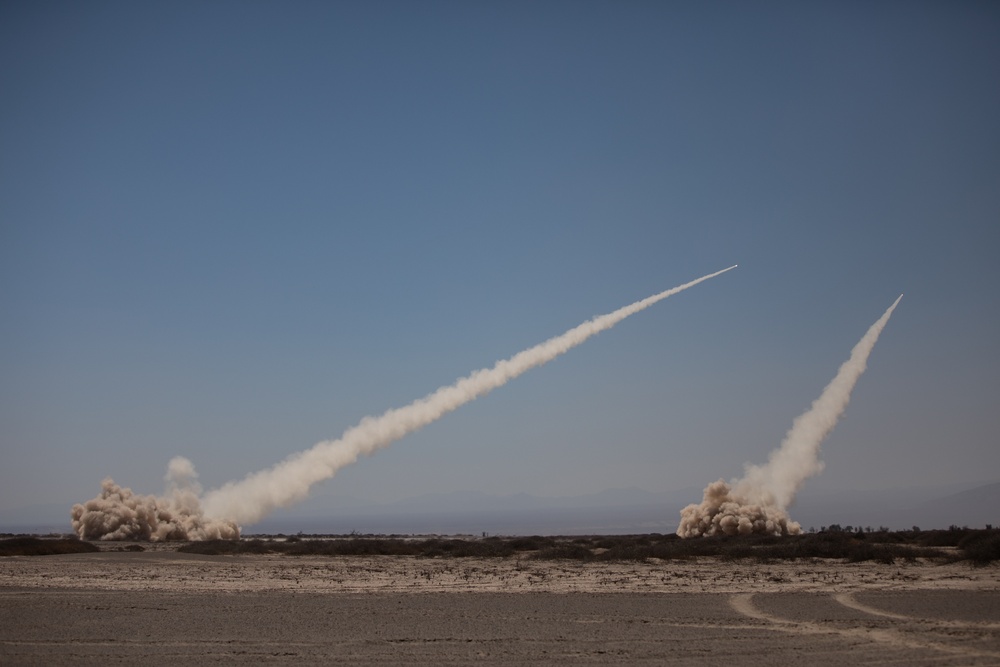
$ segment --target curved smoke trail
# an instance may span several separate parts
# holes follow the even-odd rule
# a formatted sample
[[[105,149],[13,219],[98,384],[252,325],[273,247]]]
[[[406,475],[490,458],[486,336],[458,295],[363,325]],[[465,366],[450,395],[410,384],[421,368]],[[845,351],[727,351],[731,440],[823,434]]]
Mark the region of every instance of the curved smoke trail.
[[[305,498],[311,486],[332,476],[341,468],[354,462],[363,454],[370,454],[431,423],[468,402],[486,394],[531,369],[546,363],[597,334],[608,329],[629,316],[643,310],[664,299],[732,269],[736,265],[646,298],[608,314],[596,317],[556,337],[496,363],[492,368],[479,370],[403,407],[390,410],[378,417],[365,417],[360,423],[344,432],[339,439],[320,442],[308,450],[294,455],[270,469],[251,474],[242,481],[229,483],[206,494],[203,501],[204,515],[245,525],[259,521],[276,508],[290,505]]]
[[[681,521],[677,534],[682,537],[693,537],[702,535],[763,533],[768,534],[793,534],[801,531],[799,524],[789,519],[787,509],[806,479],[822,471],[823,463],[819,459],[820,445],[833,429],[848,405],[854,387],[867,367],[867,361],[881,333],[901,298],[901,294],[854,347],[848,360],[842,364],[836,375],[806,412],[796,418],[779,447],[771,453],[767,465],[746,465],[744,477],[729,484],[720,479],[706,487],[702,503],[689,505],[681,511]]]

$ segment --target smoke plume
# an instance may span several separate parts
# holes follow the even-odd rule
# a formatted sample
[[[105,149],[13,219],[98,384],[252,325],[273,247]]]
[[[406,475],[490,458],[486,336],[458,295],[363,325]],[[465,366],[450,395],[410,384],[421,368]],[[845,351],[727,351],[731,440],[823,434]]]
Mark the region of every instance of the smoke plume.
[[[194,471],[187,459],[173,460],[168,478],[171,488],[169,499],[138,496],[106,479],[101,496],[81,505],[74,505],[72,512],[74,530],[84,539],[202,539],[239,536],[238,526],[257,523],[276,508],[288,506],[305,498],[313,485],[331,477],[341,468],[354,462],[363,454],[370,454],[431,423],[468,402],[486,394],[531,369],[548,362],[626,318],[686,289],[733,269],[734,265],[587,321],[561,335],[498,362],[491,368],[479,370],[401,408],[392,409],[377,417],[366,417],[335,440],[324,441],[303,452],[298,453],[269,469],[252,474],[241,481],[228,483],[200,497],[194,481]]]
[[[239,528],[233,521],[206,519],[201,511],[199,497],[201,489],[192,462],[182,457],[176,457],[170,461],[166,477],[167,493],[164,497],[136,495],[128,488],[119,487],[110,477],[102,481],[102,493],[92,500],[72,506],[71,517],[73,530],[83,539],[164,541],[171,540],[234,539],[239,538]]]
[[[722,534],[734,535],[755,533],[781,535],[801,533],[801,526],[789,518],[787,510],[804,481],[822,471],[823,463],[819,459],[820,445],[833,429],[846,408],[855,385],[866,369],[869,355],[902,296],[902,294],[869,329],[853,349],[848,360],[842,364],[836,375],[806,412],[795,419],[780,446],[771,452],[767,465],[746,465],[744,477],[729,484],[720,479],[706,487],[701,504],[692,504],[683,509],[677,534],[682,537]]]
[[[367,417],[334,440],[321,442],[304,452],[299,453],[270,469],[253,474],[239,482],[232,482],[207,494],[204,501],[206,515],[224,517],[242,525],[256,523],[277,507],[283,507],[304,499],[311,486],[332,476],[341,468],[354,462],[363,454],[369,454],[431,423],[461,406],[484,395],[533,368],[544,364],[630,316],[668,297],[734,268],[730,267],[649,297],[608,314],[596,317],[556,337],[496,363],[492,368],[479,370],[404,407],[392,409],[377,417]]]

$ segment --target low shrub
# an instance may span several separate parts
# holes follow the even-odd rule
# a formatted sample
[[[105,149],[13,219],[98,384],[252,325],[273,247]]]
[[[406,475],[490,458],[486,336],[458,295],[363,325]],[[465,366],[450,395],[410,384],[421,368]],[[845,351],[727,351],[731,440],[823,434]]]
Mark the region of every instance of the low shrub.
[[[540,550],[532,557],[541,560],[566,560],[589,561],[594,560],[594,552],[589,548],[580,544],[566,543],[558,543],[554,545]]]
[[[987,564],[996,560],[1000,560],[1000,530],[985,530],[968,535],[959,542],[958,546],[965,558],[976,564]]]
[[[537,551],[541,549],[553,546],[556,541],[550,537],[536,536],[526,537],[516,537],[506,540],[507,544],[515,551]]]
[[[958,547],[961,541],[971,534],[978,532],[972,529],[953,526],[946,530],[923,530],[916,534],[914,538],[915,543],[922,546],[933,547]]]
[[[44,539],[33,537],[18,537],[9,539],[0,540],[0,556],[38,556],[97,552],[101,550],[92,543],[73,538],[55,539]]]
[[[223,540],[187,543],[178,549],[183,552],[213,555],[279,553],[293,556],[410,556],[428,558],[504,558],[522,554],[541,560],[613,561],[680,560],[708,557],[730,560],[752,559],[763,562],[805,559],[839,559],[848,562],[872,561],[889,564],[902,560],[913,562],[919,557],[945,560],[966,559],[978,563],[987,563],[1000,558],[1000,530],[953,529],[941,531],[862,532],[842,530],[786,536],[764,535],[722,535],[685,539],[672,535],[628,535],[616,536],[530,537],[444,538],[409,539],[399,536],[310,536],[288,540],[254,539],[235,541]],[[956,546],[958,550],[948,555],[940,546]]]
[[[317,540],[303,540],[296,542],[282,544],[274,550],[294,556],[313,555],[338,556],[408,555],[414,555],[419,551],[414,543],[398,539],[360,538]]]
[[[514,555],[516,549],[511,546],[511,541],[492,537],[481,540],[470,540],[454,538],[445,540],[441,539],[430,540],[416,544],[418,548],[418,555],[425,557],[438,557],[442,556],[457,557],[504,557]]]

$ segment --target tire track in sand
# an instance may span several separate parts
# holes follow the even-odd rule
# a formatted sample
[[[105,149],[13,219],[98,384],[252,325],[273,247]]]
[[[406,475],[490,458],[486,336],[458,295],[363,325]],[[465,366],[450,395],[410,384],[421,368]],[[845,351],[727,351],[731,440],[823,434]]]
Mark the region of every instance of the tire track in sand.
[[[859,601],[854,597],[854,593],[840,593],[832,596],[835,601],[844,606],[871,615],[907,622],[925,624],[933,624],[937,626],[955,628],[967,628],[991,630],[1000,629],[1000,623],[935,619],[928,619],[917,616],[902,615],[869,606]]]
[[[903,632],[890,629],[858,627],[852,628],[845,628],[809,621],[801,621],[774,616],[757,607],[753,602],[754,593],[731,595],[729,602],[733,609],[746,617],[770,624],[773,629],[794,634],[815,635],[838,634],[847,638],[860,639],[881,643],[896,648],[918,650],[933,650],[968,658],[987,658],[1000,660],[1000,653],[980,650],[969,647],[916,639]],[[907,617],[899,617],[892,620],[920,620]],[[868,613],[866,609],[854,609]]]

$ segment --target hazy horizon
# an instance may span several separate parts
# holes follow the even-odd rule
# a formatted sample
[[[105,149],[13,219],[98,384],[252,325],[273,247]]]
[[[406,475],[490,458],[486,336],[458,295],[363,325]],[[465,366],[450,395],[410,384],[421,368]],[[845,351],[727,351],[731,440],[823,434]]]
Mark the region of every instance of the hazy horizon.
[[[676,531],[680,516],[679,510],[702,490],[693,486],[655,492],[636,487],[601,490],[574,496],[537,496],[526,494],[493,495],[471,489],[427,493],[386,503],[330,493],[315,493],[304,502],[276,512],[259,523],[246,528],[245,534],[347,534],[352,532],[382,534],[491,534],[495,535],[669,533]],[[849,490],[804,492],[791,511],[792,518],[803,523],[804,529],[818,529],[832,524],[907,529],[915,525],[928,529],[943,529],[955,524],[975,528],[1000,524],[1000,515],[992,509],[1000,505],[1000,480],[980,483],[894,489]],[[68,510],[59,503],[0,513],[0,533],[69,533]]]

